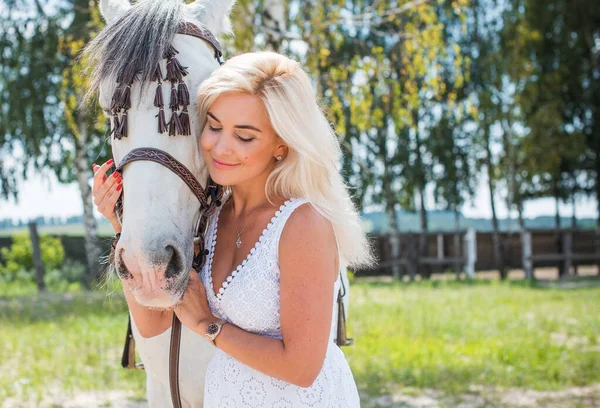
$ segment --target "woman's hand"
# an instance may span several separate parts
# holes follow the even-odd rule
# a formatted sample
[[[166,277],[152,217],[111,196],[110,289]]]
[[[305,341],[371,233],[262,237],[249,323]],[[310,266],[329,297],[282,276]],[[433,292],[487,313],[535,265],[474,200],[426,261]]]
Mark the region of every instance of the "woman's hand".
[[[175,307],[174,312],[183,324],[192,330],[203,336],[206,331],[206,327],[211,323],[218,320],[212,313],[209,306],[207,298],[206,290],[196,271],[191,269],[188,284],[181,303]]]
[[[115,206],[118,199],[122,192],[122,180],[121,176],[118,172],[114,172],[110,177],[106,177],[106,173],[112,164],[112,159],[100,166],[93,164],[94,177],[94,181],[92,190],[92,194],[94,198],[94,203],[100,213],[110,221],[116,233],[121,232],[121,225],[117,217],[115,210]]]

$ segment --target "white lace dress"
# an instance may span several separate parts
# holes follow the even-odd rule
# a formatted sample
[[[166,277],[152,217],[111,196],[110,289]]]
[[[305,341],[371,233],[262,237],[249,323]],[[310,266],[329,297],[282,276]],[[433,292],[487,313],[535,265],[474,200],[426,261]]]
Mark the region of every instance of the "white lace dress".
[[[322,370],[311,387],[304,388],[273,378],[245,365],[218,349],[210,362],[205,380],[204,408],[294,408],[298,407],[351,408],[360,406],[358,392],[349,366],[341,350],[333,341],[333,327]],[[265,336],[281,339],[279,281],[278,243],[285,223],[292,212],[307,199],[294,198],[285,202],[276,213],[247,257],[228,277],[218,295],[214,294],[211,272],[212,258],[218,233],[217,228],[220,207],[211,219],[206,238],[206,247],[210,249],[210,255],[200,274],[201,279],[207,289],[208,301],[213,314],[247,331]],[[334,294],[339,290],[340,278],[335,283]],[[334,316],[335,299],[332,299],[332,316]]]

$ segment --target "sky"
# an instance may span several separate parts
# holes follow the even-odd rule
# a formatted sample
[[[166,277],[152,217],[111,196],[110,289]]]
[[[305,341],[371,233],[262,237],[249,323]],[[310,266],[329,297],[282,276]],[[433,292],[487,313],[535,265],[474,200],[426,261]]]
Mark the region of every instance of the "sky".
[[[40,216],[65,217],[83,214],[83,209],[77,183],[65,185],[58,183],[54,176],[41,176],[33,173],[30,179],[20,184],[20,199],[17,204],[12,199],[8,202],[4,200],[0,201],[0,219],[11,218],[26,220]],[[465,206],[462,213],[468,218],[491,218],[490,199],[486,187],[486,179],[482,177],[474,202]],[[525,203],[524,211],[526,219],[544,215],[551,216],[555,215],[555,204],[553,199],[541,199]],[[595,200],[589,199],[583,199],[578,201],[576,208],[577,218],[597,218],[597,208]],[[560,208],[562,217],[570,217],[572,213],[572,206],[563,204]],[[498,214],[499,218],[505,218],[507,214],[506,207],[503,203],[498,203]],[[97,217],[101,216],[96,210],[95,212]]]

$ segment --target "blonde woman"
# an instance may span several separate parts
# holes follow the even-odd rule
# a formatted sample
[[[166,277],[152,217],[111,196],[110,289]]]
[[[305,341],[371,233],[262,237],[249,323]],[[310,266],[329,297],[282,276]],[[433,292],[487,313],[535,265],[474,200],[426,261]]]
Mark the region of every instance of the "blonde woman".
[[[210,255],[199,275],[192,273],[182,302],[174,310],[184,325],[203,336],[211,332],[218,351],[210,362],[206,378],[204,407],[359,407],[359,398],[352,374],[343,354],[333,341],[332,320],[336,298],[340,285],[340,271],[350,265],[365,265],[371,263],[371,253],[357,213],[338,169],[341,153],[338,139],[319,107],[308,77],[299,64],[282,55],[265,52],[244,54],[231,59],[202,83],[197,95],[199,112],[203,127],[200,143],[212,180],[228,188],[223,203],[210,220],[206,240]]]

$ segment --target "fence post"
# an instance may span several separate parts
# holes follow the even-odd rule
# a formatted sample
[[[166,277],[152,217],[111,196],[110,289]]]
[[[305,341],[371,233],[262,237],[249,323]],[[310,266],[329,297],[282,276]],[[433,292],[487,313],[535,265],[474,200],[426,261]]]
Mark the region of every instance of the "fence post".
[[[564,273],[563,277],[569,277],[572,264],[572,231],[568,230],[563,233],[563,248],[565,257],[564,262]]]
[[[33,257],[34,265],[36,273],[35,277],[36,279],[36,283],[40,292],[45,292],[46,288],[44,278],[45,272],[43,263],[41,257],[41,252],[38,232],[37,231],[37,226],[35,222],[29,222],[30,237],[33,251]]]
[[[476,233],[473,228],[469,228],[465,236],[466,263],[465,270],[467,278],[471,279],[474,277],[475,269],[475,264],[477,260],[477,252]]]
[[[522,266],[525,273],[526,279],[533,279],[533,274],[532,251],[532,236],[530,231],[523,231],[521,235],[522,237]]]
[[[461,258],[460,237],[459,233],[455,233],[453,237],[454,245],[454,255],[456,259],[457,259]],[[461,279],[460,278],[461,266],[466,265],[464,264],[461,265],[460,261],[457,260],[454,264],[454,268],[457,280]]]

